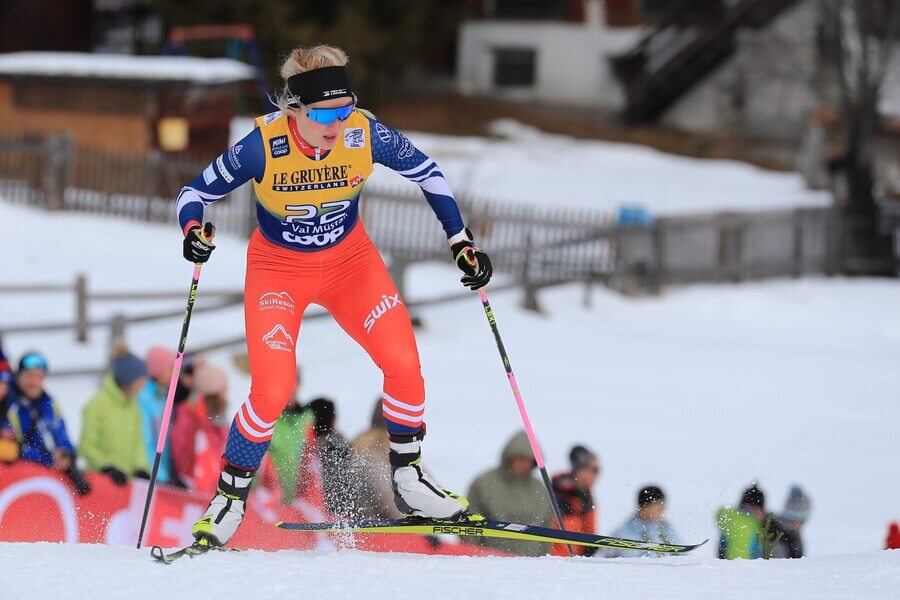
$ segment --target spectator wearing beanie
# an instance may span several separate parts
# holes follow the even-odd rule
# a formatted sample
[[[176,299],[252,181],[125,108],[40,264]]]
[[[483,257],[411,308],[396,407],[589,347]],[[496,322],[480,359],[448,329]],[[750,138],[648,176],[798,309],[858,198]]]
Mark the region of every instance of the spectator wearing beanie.
[[[147,381],[145,385],[140,391],[137,398],[141,413],[142,429],[148,463],[151,466],[155,460],[157,444],[161,427],[170,382],[176,358],[175,352],[166,348],[156,346],[150,349],[146,355]],[[173,483],[172,473],[170,445],[167,439],[161,458],[157,477],[158,483]]]
[[[599,460],[595,454],[582,445],[576,445],[570,451],[569,455],[571,470],[554,476],[552,484],[563,515],[563,529],[591,534],[596,533],[596,509],[592,494],[592,489],[600,474]],[[589,556],[595,553],[597,549],[573,545],[572,549],[575,554]],[[564,544],[554,544],[550,553],[558,556],[568,556],[568,550]]]
[[[170,436],[175,476],[191,489],[211,493],[215,492],[220,470],[220,461],[225,449],[229,425],[226,417],[228,382],[225,370],[205,362],[196,368],[193,377],[193,384],[198,395],[197,402],[184,402],[178,405]]]
[[[86,462],[88,470],[106,473],[117,485],[124,485],[130,476],[148,477],[148,459],[142,426],[141,413],[137,398],[147,381],[147,369],[145,361],[126,351],[122,351],[112,360],[110,373],[103,378],[100,388],[83,409],[83,422],[79,449]]]
[[[354,500],[364,482],[359,478],[353,476],[351,465],[351,448],[345,437],[336,430],[336,409],[333,401],[324,397],[314,398],[307,406],[307,410],[314,416],[313,433],[315,442],[314,446],[321,472],[325,509],[340,520],[352,521],[361,519],[360,511]]]
[[[15,433],[8,419],[9,398],[11,389],[14,383],[14,378],[10,370],[8,363],[0,350],[0,462],[4,462],[9,463],[15,461],[19,455],[19,445],[16,439]]]
[[[802,529],[809,516],[811,505],[810,499],[799,485],[792,485],[783,512],[775,518],[775,527],[781,535],[777,540],[772,554],[773,558],[801,558],[804,554],[802,538]]]
[[[665,518],[665,505],[666,499],[663,491],[659,486],[650,485],[639,490],[637,497],[637,508],[633,516],[611,535],[653,543],[674,544],[680,543],[677,535],[671,525]],[[665,556],[658,554],[644,551],[622,550],[617,549],[606,552],[606,556],[622,557]]]
[[[743,491],[739,505],[735,508],[729,507],[721,507],[716,515],[716,522],[720,532],[719,550],[718,554],[719,558],[730,559],[742,558],[747,559],[753,559],[762,557],[762,547],[759,540],[766,517],[764,493],[755,483]]]

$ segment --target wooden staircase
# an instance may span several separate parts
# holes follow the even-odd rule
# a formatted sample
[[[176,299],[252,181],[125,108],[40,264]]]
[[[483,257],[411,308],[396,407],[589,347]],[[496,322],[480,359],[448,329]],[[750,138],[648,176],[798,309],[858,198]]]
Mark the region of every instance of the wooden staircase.
[[[623,116],[628,123],[649,122],[656,119],[681,96],[710,73],[733,53],[736,47],[737,33],[742,28],[763,28],[784,10],[796,4],[798,0],[738,0],[730,6],[719,3],[719,10],[710,10],[710,0],[679,0],[665,17],[648,31],[630,52],[611,58],[614,74],[625,86],[626,104]]]

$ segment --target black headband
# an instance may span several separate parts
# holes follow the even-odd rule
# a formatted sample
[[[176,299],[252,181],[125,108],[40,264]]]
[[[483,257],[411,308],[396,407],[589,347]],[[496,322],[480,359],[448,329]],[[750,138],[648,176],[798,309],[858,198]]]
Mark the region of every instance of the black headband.
[[[345,67],[341,66],[331,66],[312,70],[293,75],[287,79],[287,87],[292,97],[289,105],[293,107],[300,103],[307,105],[323,100],[342,97],[353,97]]]

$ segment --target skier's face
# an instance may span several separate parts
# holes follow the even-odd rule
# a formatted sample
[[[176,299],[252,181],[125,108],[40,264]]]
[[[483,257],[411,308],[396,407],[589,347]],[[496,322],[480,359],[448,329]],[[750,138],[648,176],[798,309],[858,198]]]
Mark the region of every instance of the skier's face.
[[[336,115],[326,111],[352,107],[354,103],[353,99],[344,97],[320,101],[293,111],[299,131],[304,140],[313,147],[317,147],[323,150],[331,150],[343,132],[346,120],[349,116],[350,111],[337,111]],[[321,111],[328,117],[324,120],[317,111]],[[327,123],[319,122],[333,118],[331,122]]]

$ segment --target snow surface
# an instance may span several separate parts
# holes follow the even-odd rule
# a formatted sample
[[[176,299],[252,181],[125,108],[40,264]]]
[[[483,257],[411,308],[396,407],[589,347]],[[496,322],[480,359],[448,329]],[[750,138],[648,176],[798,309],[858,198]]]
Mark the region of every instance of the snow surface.
[[[790,483],[800,483],[812,497],[812,517],[805,530],[808,554],[816,556],[872,551],[882,547],[888,521],[900,518],[900,470],[896,442],[900,414],[896,378],[900,344],[900,283],[894,280],[802,279],[733,286],[699,286],[673,290],[658,298],[628,299],[602,289],[592,292],[593,307],[583,307],[584,287],[574,284],[541,292],[544,315],[521,311],[516,291],[490,294],[500,329],[551,472],[566,467],[569,446],[583,442],[600,453],[604,471],[596,490],[600,533],[610,533],[631,513],[639,487],[657,482],[668,492],[670,520],[687,543],[716,537],[713,514],[720,505],[735,503],[742,488],[758,477],[773,511],[781,510]],[[95,303],[90,310],[91,317],[184,307],[192,267],[181,258],[181,236],[176,226],[147,225],[87,215],[51,213],[0,203],[0,239],[4,240],[3,283],[67,282],[84,271],[92,291],[170,290],[185,293],[185,298],[157,303]],[[519,417],[478,297],[415,311],[425,321],[418,338],[428,397],[425,463],[446,487],[464,492],[477,473],[495,465],[505,440],[519,427]],[[367,356],[330,318],[304,321],[298,354],[304,373],[303,400],[326,394],[338,402],[338,428],[351,437],[364,429],[381,386],[381,375]],[[89,345],[76,344],[72,333],[5,335],[4,347],[13,361],[30,348],[44,349],[53,368],[102,365],[106,357],[107,331],[94,330]],[[0,295],[0,326],[74,318],[72,294],[10,295]],[[196,307],[211,303],[204,290],[242,287],[245,241],[222,234],[212,259],[203,269]],[[213,313],[196,313],[191,324],[189,347],[242,335],[243,313],[238,307]],[[81,408],[97,386],[93,377],[49,378],[48,388],[58,399],[75,440],[79,436]],[[416,266],[410,273],[408,301],[461,289],[454,267],[436,264]],[[176,318],[128,327],[128,340],[138,354],[157,344],[176,345],[182,321]],[[239,347],[210,354],[209,359],[230,370],[230,407],[235,410],[248,393],[249,379],[232,367],[231,356]],[[60,232],[60,251],[51,252],[32,235],[35,230]],[[698,558],[714,556],[714,542],[695,553]]]
[[[668,154],[644,146],[579,139],[544,132],[522,123],[505,119],[493,122],[491,129],[495,137],[465,137],[406,132],[415,145],[436,161],[457,196],[510,203],[589,209],[616,214],[622,206],[642,207],[654,215],[666,216],[727,211],[755,211],[829,205],[831,197],[825,192],[807,190],[800,174],[768,171],[748,164],[729,160],[699,159]],[[415,189],[415,185],[379,165],[367,183],[382,188]],[[232,143],[252,131],[252,119],[236,119],[232,125]]]
[[[882,551],[835,557],[764,561],[722,561],[689,557],[662,559],[627,559],[450,557],[355,552],[321,553],[288,551],[211,554],[192,560],[184,559],[168,566],[152,562],[146,550],[95,545],[31,544],[0,544],[0,562],[20,567],[4,569],[3,588],[7,597],[64,598],[124,598],[135,600],[166,598],[305,598],[326,600],[399,597],[439,599],[602,598],[681,599],[832,599],[865,598],[871,600],[897,598],[900,587],[900,551]]]
[[[35,52],[0,53],[0,75],[55,76],[144,80],[187,81],[208,84],[248,80],[256,77],[253,68],[236,60],[221,58],[213,59],[177,56],[143,56],[66,52]]]

